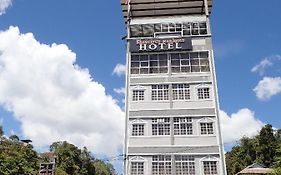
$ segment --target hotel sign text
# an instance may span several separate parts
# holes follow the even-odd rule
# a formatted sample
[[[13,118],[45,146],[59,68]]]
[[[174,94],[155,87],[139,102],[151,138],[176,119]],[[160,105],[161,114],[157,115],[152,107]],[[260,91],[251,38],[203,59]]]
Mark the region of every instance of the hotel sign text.
[[[181,50],[192,50],[192,47],[191,38],[169,38],[167,39],[144,39],[130,40],[130,51],[133,52],[145,52],[162,51]]]

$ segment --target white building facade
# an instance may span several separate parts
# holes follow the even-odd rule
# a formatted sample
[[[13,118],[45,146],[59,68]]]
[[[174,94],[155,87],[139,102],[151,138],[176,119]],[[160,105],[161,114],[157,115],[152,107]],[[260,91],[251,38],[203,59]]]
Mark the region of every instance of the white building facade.
[[[219,118],[219,110],[216,80],[209,17],[212,1],[202,0],[134,0],[128,1],[122,0],[122,9],[126,21],[128,33],[127,38],[126,111],[125,153],[124,170],[124,175],[225,175],[226,173]]]

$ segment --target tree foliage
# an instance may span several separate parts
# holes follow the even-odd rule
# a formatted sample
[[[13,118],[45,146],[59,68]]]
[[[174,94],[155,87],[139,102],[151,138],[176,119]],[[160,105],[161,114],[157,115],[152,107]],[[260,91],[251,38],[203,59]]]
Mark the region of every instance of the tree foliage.
[[[50,149],[56,156],[56,166],[55,171],[56,175],[112,175],[116,174],[114,169],[112,165],[104,162],[100,160],[95,160],[91,154],[86,147],[80,149],[74,145],[65,141],[63,142],[56,142],[51,145]],[[0,175],[38,175],[40,162],[44,162],[48,161],[48,157],[38,156],[37,152],[33,150],[33,146],[30,144],[25,144],[21,142],[18,136],[14,135],[10,136],[9,138],[5,138],[2,126],[0,126],[0,140],[1,138],[0,147]]]
[[[244,137],[240,140],[240,144],[233,147],[231,151],[226,154],[226,158],[227,170],[229,175],[233,175],[237,173],[246,167],[254,163],[260,163],[268,167],[271,167],[276,169],[277,174],[281,172],[281,130],[274,131],[271,125],[265,125],[261,130],[257,136],[253,138]]]
[[[21,174],[23,175],[27,174],[32,175],[38,174],[38,165],[39,167],[37,153],[34,151],[32,145],[27,145],[22,143],[17,140],[6,139],[2,137],[2,141],[0,145],[0,174],[7,175],[17,175]]]
[[[99,160],[95,160],[91,155],[91,154],[87,149],[85,146],[82,150],[78,148],[74,145],[66,142],[66,141],[62,142],[57,142],[53,143],[50,147],[50,151],[54,152],[57,157],[56,165],[58,169],[62,175],[65,173],[68,175],[111,175],[116,174],[114,169],[112,165]]]

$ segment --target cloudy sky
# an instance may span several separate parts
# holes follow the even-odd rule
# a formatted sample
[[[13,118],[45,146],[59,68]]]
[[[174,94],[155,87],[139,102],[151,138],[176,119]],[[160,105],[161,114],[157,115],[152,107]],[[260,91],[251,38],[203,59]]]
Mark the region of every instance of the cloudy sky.
[[[32,140],[37,149],[42,149],[53,142],[59,140],[65,140],[80,146],[86,146],[96,154],[111,156],[120,154],[122,149],[124,124],[123,100],[124,96],[124,83],[125,43],[121,39],[125,34],[124,22],[122,18],[119,0],[106,1],[80,0],[50,0],[46,1],[30,0],[0,0],[0,124],[3,124],[6,135],[15,134]],[[281,128],[281,49],[280,40],[281,16],[279,8],[281,4],[281,0],[271,0],[271,4],[255,0],[239,0],[235,1],[215,0],[211,19],[216,63],[224,140],[227,145],[231,145],[244,136],[253,136],[264,124],[269,123],[277,128]]]

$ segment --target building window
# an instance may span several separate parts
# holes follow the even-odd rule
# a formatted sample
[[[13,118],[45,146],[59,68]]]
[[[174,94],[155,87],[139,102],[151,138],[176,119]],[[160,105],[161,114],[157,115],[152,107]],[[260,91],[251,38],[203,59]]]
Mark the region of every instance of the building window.
[[[175,158],[176,171],[176,175],[195,175],[195,158],[193,156],[181,155],[176,155]]]
[[[172,173],[171,168],[172,170],[172,163],[171,156],[163,155],[156,155],[158,156],[153,156],[152,159],[152,175],[171,175]]]
[[[177,32],[183,34],[183,36],[202,35],[206,35],[207,33],[207,26],[206,22],[202,21],[203,22],[180,22],[172,23],[174,22],[169,23],[165,23],[147,24],[141,24],[131,25],[130,28],[130,36],[133,37],[154,37],[155,32],[156,33],[173,33]]]
[[[135,101],[143,101],[144,99],[144,90],[133,90],[133,96],[132,100]]]
[[[193,133],[192,118],[190,117],[176,117],[178,118],[174,118],[174,134],[177,135],[192,135]]]
[[[173,84],[172,86],[173,100],[189,100],[190,98],[190,88],[189,84]]]
[[[197,91],[198,99],[210,99],[210,88],[198,88]]]
[[[163,73],[167,73],[168,71],[168,63],[167,54],[149,54],[145,55],[144,54],[140,55],[132,55],[131,58],[131,74],[150,74]]]
[[[154,118],[156,119],[152,119],[152,135],[170,135],[170,119],[168,118]]]
[[[131,175],[144,175],[144,163],[142,162],[131,162]]]
[[[201,136],[202,135],[210,135],[214,134],[214,127],[212,122],[207,122],[209,123],[200,123]]]
[[[218,175],[217,164],[217,162],[215,161],[205,161],[204,163],[203,161],[204,171],[204,175]]]
[[[152,85],[152,91],[151,96],[152,94],[151,99],[154,101],[158,100],[160,101],[165,100],[169,100],[169,85]]]
[[[198,52],[178,53],[172,53],[171,56],[171,69],[172,73],[176,73],[193,72],[208,72],[210,71],[209,60],[209,52],[207,51],[200,51],[202,52]]]
[[[132,136],[143,136],[144,134],[144,124],[133,124],[132,127]]]

